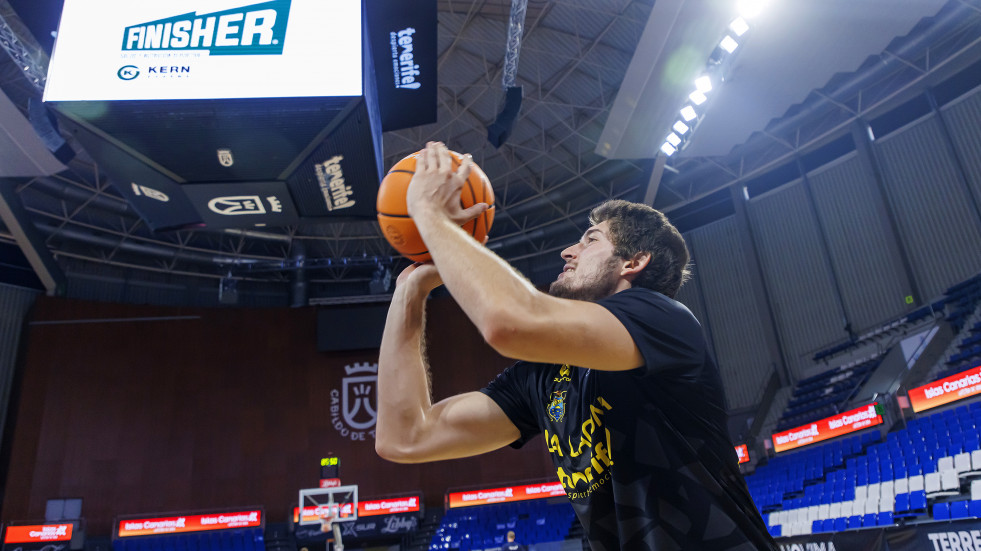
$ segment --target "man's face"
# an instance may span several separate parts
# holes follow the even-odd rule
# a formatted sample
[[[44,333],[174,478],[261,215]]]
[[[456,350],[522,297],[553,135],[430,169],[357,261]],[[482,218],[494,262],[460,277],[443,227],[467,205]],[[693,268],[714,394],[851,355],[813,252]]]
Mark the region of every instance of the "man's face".
[[[610,237],[608,220],[588,228],[579,242],[565,249],[561,254],[566,263],[562,272],[549,288],[549,294],[556,297],[591,301],[602,299],[613,294],[620,280],[620,272],[623,260],[614,254],[614,247]]]

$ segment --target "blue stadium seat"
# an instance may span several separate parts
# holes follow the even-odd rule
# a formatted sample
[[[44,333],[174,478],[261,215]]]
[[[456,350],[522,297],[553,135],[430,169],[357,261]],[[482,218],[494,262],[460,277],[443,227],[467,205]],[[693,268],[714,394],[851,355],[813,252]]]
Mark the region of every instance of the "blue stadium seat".
[[[949,503],[934,503],[932,511],[934,520],[949,520],[950,516]]]
[[[899,517],[905,516],[910,513],[909,497],[909,493],[897,493],[895,497],[894,516]]]
[[[874,513],[864,514],[862,524],[865,528],[869,527],[873,527],[877,526],[877,514]]]
[[[877,526],[891,526],[895,524],[894,518],[892,512],[887,511],[878,513],[877,518]]]
[[[844,517],[841,517],[834,519],[833,530],[836,532],[841,532],[847,530],[847,519]]]
[[[968,501],[956,501],[951,503],[950,504],[950,519],[961,519],[969,517],[969,508]]]
[[[851,530],[858,529],[862,528],[862,516],[854,515],[847,518],[847,529]]]
[[[969,502],[969,516],[977,518],[981,518],[981,500],[973,500]]]

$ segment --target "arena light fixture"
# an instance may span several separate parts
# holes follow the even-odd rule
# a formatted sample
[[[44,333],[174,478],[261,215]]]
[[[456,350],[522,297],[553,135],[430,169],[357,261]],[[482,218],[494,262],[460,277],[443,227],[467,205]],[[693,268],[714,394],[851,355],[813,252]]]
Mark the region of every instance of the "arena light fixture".
[[[689,95],[689,99],[697,106],[703,104],[707,99],[706,95],[702,91],[696,90]]]
[[[738,42],[737,42],[730,36],[727,34],[720,44],[720,47],[729,53],[733,53],[738,46]]]
[[[741,17],[747,19],[751,19],[759,15],[762,11],[767,0],[739,0],[737,3],[737,10]]]
[[[742,36],[745,32],[749,30],[749,26],[747,22],[742,17],[738,17],[730,23],[729,27],[733,32],[736,36]]]
[[[673,128],[676,133],[681,136],[685,135],[690,129],[688,125],[681,121],[676,121]]]
[[[666,142],[671,144],[672,146],[677,147],[679,146],[682,140],[678,135],[673,132],[668,134],[666,138]]]
[[[661,147],[660,150],[668,156],[671,156],[678,150],[668,142],[664,142]]]
[[[704,75],[695,80],[695,85],[697,90],[703,94],[712,90],[712,83],[711,79],[708,75]]]
[[[680,112],[685,122],[689,122],[695,119],[697,115],[693,107],[687,104]]]

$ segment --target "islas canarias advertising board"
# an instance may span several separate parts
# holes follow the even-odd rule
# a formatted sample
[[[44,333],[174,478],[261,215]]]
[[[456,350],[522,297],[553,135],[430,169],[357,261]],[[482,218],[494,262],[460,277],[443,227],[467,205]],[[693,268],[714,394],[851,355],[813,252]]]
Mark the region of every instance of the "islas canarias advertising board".
[[[63,541],[71,541],[73,532],[73,525],[70,523],[53,523],[55,524],[33,525],[11,525],[7,526],[4,535],[3,544],[41,543]]]
[[[916,412],[920,412],[966,398],[981,393],[981,365],[973,368],[910,390],[908,395],[912,409]]]
[[[107,0],[65,0],[44,94],[44,101],[82,101],[359,96],[363,93],[361,0],[179,0],[155,1]]]
[[[238,528],[258,527],[262,525],[262,510],[243,510],[205,514],[142,518],[129,518],[120,520],[117,527],[117,537],[123,538],[127,537],[166,534],[196,532]]]
[[[496,488],[452,492],[447,494],[447,504],[451,508],[537,499],[567,495],[560,481],[552,483],[547,483],[511,486]]]
[[[783,452],[875,426],[883,422],[881,406],[876,402],[871,404],[829,417],[789,430],[773,434],[772,438],[775,452]]]

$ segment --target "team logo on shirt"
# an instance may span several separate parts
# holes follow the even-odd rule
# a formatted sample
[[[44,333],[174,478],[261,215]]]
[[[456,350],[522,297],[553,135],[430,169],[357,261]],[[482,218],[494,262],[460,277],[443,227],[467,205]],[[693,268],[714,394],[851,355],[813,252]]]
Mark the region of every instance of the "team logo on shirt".
[[[547,409],[548,414],[551,419],[556,422],[560,422],[564,419],[566,407],[565,406],[565,398],[568,391],[555,391],[552,395],[552,400]]]
[[[559,376],[553,379],[554,382],[571,382],[570,374],[571,368],[569,364],[564,364],[566,365],[561,366],[559,372]]]

